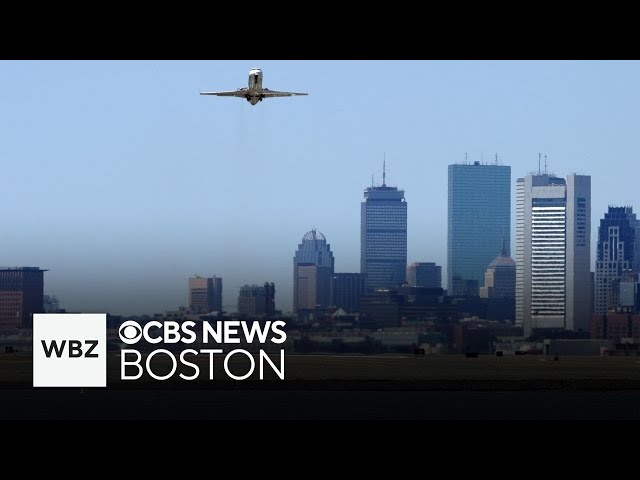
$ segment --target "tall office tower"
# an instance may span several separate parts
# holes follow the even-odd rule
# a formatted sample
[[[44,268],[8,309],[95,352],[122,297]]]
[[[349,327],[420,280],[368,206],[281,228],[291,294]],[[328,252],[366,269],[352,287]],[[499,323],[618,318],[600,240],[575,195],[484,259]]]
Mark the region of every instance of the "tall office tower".
[[[265,295],[265,303],[264,312],[266,318],[273,318],[275,315],[275,286],[273,282],[270,283],[265,281],[264,285]]]
[[[189,278],[189,309],[194,312],[201,313],[208,313],[214,311],[222,311],[222,278],[216,277],[208,278],[197,276]]]
[[[486,268],[496,255],[496,249],[504,236],[508,255],[510,242],[510,191],[511,167],[498,164],[482,164],[476,161],[472,164],[454,164],[448,166],[448,229],[447,252],[447,288],[450,295],[454,288],[453,277],[459,277],[462,281],[473,280],[482,286]]]
[[[441,267],[431,262],[414,262],[407,267],[406,281],[412,286],[417,286],[433,288],[442,288]]]
[[[404,198],[404,191],[386,185],[386,172],[383,165],[383,186],[372,186],[364,190],[365,201],[361,202],[361,273],[366,275],[366,287],[368,292],[372,292],[376,288],[396,287],[404,283],[406,276],[407,254],[407,203]]]
[[[524,218],[525,188],[524,178],[519,178],[516,182],[516,255],[515,259],[516,265],[516,276],[515,325],[522,327],[524,323]]]
[[[334,272],[334,257],[324,235],[314,229],[305,234],[294,256],[294,311],[314,309],[318,305],[329,306],[331,298],[331,278]],[[319,267],[314,269],[310,266]]]
[[[525,335],[530,335],[534,330],[543,329],[589,330],[591,305],[590,248],[591,182],[590,176],[571,174],[565,180],[546,173],[517,179],[516,304],[516,323],[522,325]]]
[[[0,267],[0,329],[27,328],[33,328],[33,313],[44,313],[43,297],[43,274],[46,270],[35,267]]]
[[[594,311],[595,314],[606,314],[610,309],[614,309],[619,306],[620,283],[625,270],[640,270],[640,221],[633,212],[631,207],[615,207],[609,206],[608,211],[601,220],[598,232],[597,257],[596,261]]]
[[[296,314],[303,316],[308,312],[313,310],[317,307],[323,307],[328,306],[331,302],[331,287],[332,269],[309,263],[299,263],[296,268],[295,287],[295,300],[294,307]]]
[[[264,286],[252,285],[244,285],[240,290],[238,298],[238,314],[242,316],[257,317],[261,317],[265,315],[265,300],[266,294]]]
[[[365,280],[365,276],[359,273],[335,273],[332,278],[331,297],[331,305],[342,309],[348,313],[354,313],[359,312],[360,297],[366,293]]]
[[[223,312],[222,297],[222,278],[214,276],[212,277],[213,291],[213,296],[212,311]]]
[[[500,253],[489,265],[485,274],[484,286],[480,288],[480,297],[485,298],[515,298],[516,272],[516,263],[506,252],[506,246],[503,241],[502,249]]]

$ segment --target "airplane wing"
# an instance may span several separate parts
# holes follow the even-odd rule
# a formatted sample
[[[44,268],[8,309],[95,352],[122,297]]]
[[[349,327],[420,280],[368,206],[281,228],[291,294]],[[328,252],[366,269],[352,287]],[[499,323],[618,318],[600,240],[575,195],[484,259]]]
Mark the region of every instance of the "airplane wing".
[[[264,88],[261,94],[266,98],[275,97],[297,96],[308,95],[308,93],[285,92],[271,90]]]
[[[231,91],[209,92],[200,92],[200,95],[206,95],[227,96],[243,97],[245,96],[247,92],[247,88],[242,88],[237,90]]]

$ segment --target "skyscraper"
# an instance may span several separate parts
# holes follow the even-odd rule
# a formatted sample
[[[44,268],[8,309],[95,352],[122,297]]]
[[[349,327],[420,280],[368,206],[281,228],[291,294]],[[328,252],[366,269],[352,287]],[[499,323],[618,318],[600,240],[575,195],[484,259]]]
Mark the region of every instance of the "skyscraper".
[[[35,267],[0,267],[0,329],[27,328],[32,328],[33,322],[33,313],[44,313],[43,297],[43,274],[46,270]]]
[[[488,320],[505,321],[513,322],[515,319],[515,296],[516,274],[516,264],[512,257],[506,254],[506,250],[504,242],[500,254],[490,263],[485,274],[485,279],[484,286],[479,289],[479,293],[481,298],[485,299],[486,310],[485,317]]]
[[[213,289],[213,297],[212,310],[220,312],[223,311],[222,298],[222,278],[214,276],[212,277]]]
[[[360,298],[366,292],[364,275],[357,273],[335,273],[332,278],[331,299],[331,305],[342,309],[348,313],[352,313],[359,312]]]
[[[208,313],[214,311],[222,311],[222,278],[216,277],[208,278],[197,276],[189,278],[189,309],[195,312],[202,313]]]
[[[309,263],[301,263],[297,265],[296,271],[295,312],[301,318],[318,307],[327,307],[331,302],[331,269],[327,267],[323,267]]]
[[[331,298],[331,278],[334,272],[334,258],[326,239],[322,233],[313,229],[304,235],[302,242],[298,247],[294,257],[294,312],[297,313],[301,310],[314,309],[316,305],[329,306]]]
[[[265,308],[266,302],[265,300],[266,294],[264,286],[252,285],[244,285],[240,290],[238,298],[238,313],[240,316],[259,317],[265,316]]]
[[[407,203],[404,198],[404,191],[386,185],[386,172],[383,166],[383,186],[372,186],[364,190],[365,201],[361,202],[361,273],[366,274],[366,286],[368,293],[379,287],[397,287],[405,281],[407,260]]]
[[[632,207],[609,207],[599,225],[595,279],[594,314],[606,314],[610,308],[615,308],[619,306],[620,284],[624,271],[640,269],[640,221],[633,212]]]
[[[515,298],[516,266],[515,262],[506,252],[506,246],[503,241],[503,245],[500,253],[489,265],[485,274],[484,286],[480,288],[480,297],[485,298]]]
[[[571,174],[566,180],[544,173],[517,179],[516,258],[516,324],[522,325],[526,336],[534,330],[547,328],[588,331],[590,324],[591,297],[590,246],[591,176]]]
[[[485,270],[496,254],[496,248],[504,237],[508,256],[510,241],[510,189],[511,167],[498,164],[482,164],[475,162],[471,164],[454,164],[448,166],[448,229],[447,252],[447,288],[450,294],[454,290],[453,277],[459,277],[462,282],[470,280],[476,281],[479,286],[483,284]]]
[[[258,317],[273,318],[275,314],[275,288],[274,283],[265,282],[263,286],[253,285],[245,285],[240,288],[238,299],[237,311],[239,316]]]
[[[273,282],[264,282],[265,298],[265,314],[266,318],[273,318],[275,315],[275,286]]]
[[[407,276],[406,281],[412,286],[416,286],[434,288],[442,288],[442,280],[441,267],[432,262],[414,262],[407,267]]]

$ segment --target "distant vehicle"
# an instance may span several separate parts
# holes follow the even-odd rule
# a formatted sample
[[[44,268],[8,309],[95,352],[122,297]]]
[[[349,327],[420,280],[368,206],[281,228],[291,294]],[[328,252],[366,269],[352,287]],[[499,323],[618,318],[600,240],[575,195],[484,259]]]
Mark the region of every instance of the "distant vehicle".
[[[200,95],[205,95],[228,96],[245,98],[251,105],[255,105],[259,102],[266,98],[281,97],[308,95],[308,93],[284,92],[271,90],[262,87],[263,74],[261,69],[257,68],[252,68],[249,73],[248,86],[249,87],[239,88],[233,91],[207,92],[201,92]]]

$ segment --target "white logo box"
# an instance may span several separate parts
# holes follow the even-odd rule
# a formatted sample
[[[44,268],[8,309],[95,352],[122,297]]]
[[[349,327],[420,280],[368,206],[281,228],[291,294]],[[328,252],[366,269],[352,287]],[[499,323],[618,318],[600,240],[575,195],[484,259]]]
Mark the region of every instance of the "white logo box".
[[[33,387],[106,387],[106,314],[61,313],[49,314],[34,314],[33,323]]]

